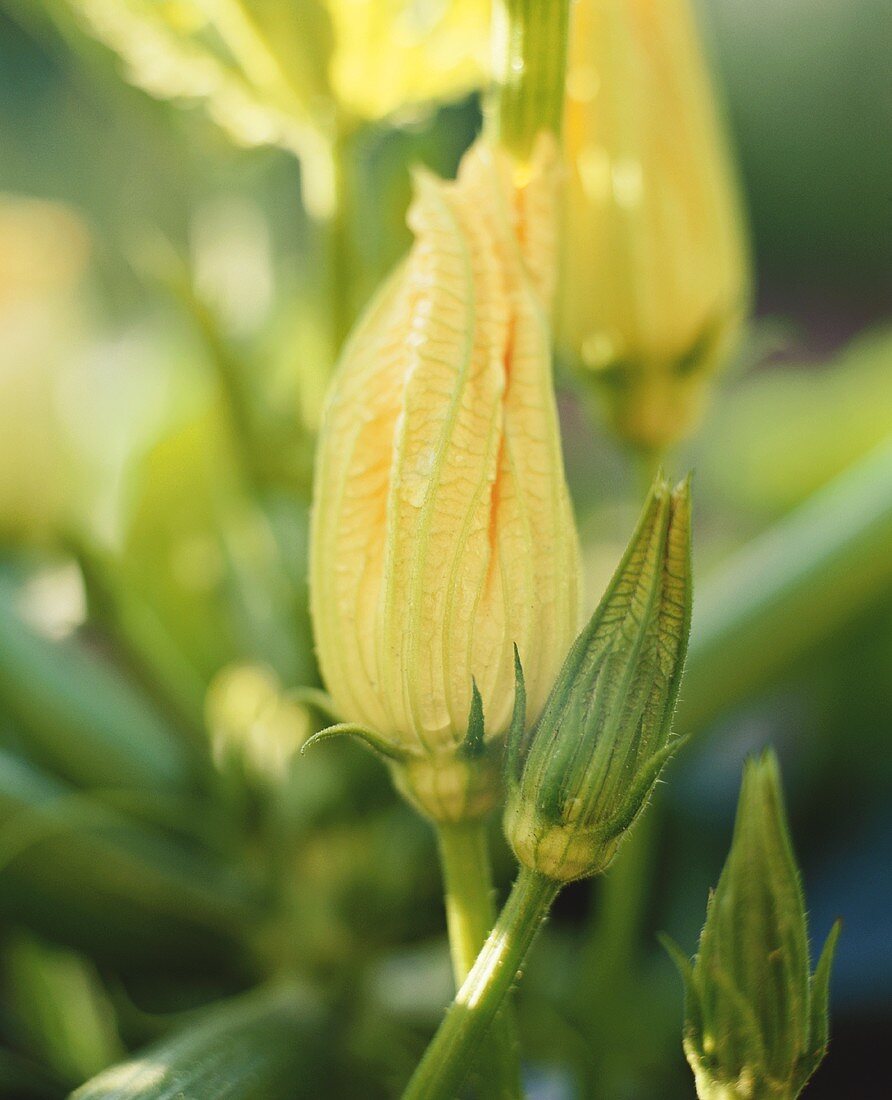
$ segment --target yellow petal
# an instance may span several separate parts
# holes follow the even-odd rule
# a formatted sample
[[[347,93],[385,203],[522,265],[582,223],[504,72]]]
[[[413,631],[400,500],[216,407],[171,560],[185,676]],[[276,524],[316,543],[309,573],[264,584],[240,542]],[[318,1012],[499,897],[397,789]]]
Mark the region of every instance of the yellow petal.
[[[601,380],[616,427],[635,443],[659,448],[685,432],[700,412],[705,379],[730,349],[744,314],[748,292],[748,263],[739,203],[727,146],[688,0],[579,0],[573,7],[565,127],[567,149],[566,256],[559,310],[559,335],[579,363]]]
[[[416,242],[406,262],[370,308],[345,352],[331,395],[319,449],[312,544],[311,585],[318,649],[325,679],[342,713],[417,751],[439,751],[464,737],[474,678],[481,689],[489,734],[505,730],[513,704],[513,643],[524,661],[532,719],[543,701],[576,628],[576,537],[564,478],[544,309],[528,271],[518,227],[523,221],[506,165],[480,144],[466,156],[455,184],[420,174],[409,219]]]
[[[361,118],[381,118],[398,110],[431,101],[458,98],[479,86],[486,67],[489,42],[489,0],[448,0],[420,3],[415,0],[325,0],[335,32],[336,46],[331,67],[331,83],[341,103]]]

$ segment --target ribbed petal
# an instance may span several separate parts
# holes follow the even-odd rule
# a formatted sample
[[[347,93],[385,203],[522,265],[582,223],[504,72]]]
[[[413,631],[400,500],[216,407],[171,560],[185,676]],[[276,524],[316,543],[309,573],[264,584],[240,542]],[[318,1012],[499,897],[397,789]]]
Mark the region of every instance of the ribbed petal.
[[[528,672],[531,719],[537,714],[576,628],[576,535],[564,480],[543,304],[528,273],[524,252],[539,259],[543,287],[548,231],[519,232],[527,215],[502,163],[483,145],[470,151],[454,184],[419,174],[409,221],[417,239],[406,263],[370,309],[347,348],[334,388],[320,444],[311,565],[314,620],[323,675],[346,718],[364,723],[415,751],[439,751],[464,737],[473,679],[479,684],[490,734],[505,730],[514,700],[513,643],[517,643]],[[529,209],[544,209],[540,198]]]

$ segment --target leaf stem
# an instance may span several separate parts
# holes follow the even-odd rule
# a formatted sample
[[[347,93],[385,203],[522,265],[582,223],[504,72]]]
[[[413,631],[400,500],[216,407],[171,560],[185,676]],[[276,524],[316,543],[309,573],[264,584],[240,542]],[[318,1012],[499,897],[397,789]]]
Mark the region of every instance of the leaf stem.
[[[403,1094],[403,1100],[454,1100],[486,1035],[516,980],[530,947],[560,888],[558,884],[528,869],[522,869],[499,917],[447,1014]]]
[[[485,825],[481,820],[437,825],[437,837],[444,882],[447,923],[456,990],[462,986],[495,922],[492,874]],[[507,1011],[500,1015],[493,1028],[491,1056],[486,1066],[481,1067],[480,1096],[510,1100],[522,1096],[519,1051],[513,1014]]]

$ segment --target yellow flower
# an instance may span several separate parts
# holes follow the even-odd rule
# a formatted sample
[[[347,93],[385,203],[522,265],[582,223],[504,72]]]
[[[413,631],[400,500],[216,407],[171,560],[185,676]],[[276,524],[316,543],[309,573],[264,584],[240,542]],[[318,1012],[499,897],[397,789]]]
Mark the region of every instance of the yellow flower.
[[[488,62],[490,5],[484,0],[437,0],[420,3],[416,0],[326,0],[335,34],[335,47],[331,61],[330,80],[340,102],[358,117],[378,119],[406,107],[444,99],[455,99],[479,87]]]
[[[645,449],[660,450],[687,432],[697,421],[710,375],[731,349],[747,306],[748,263],[740,210],[726,143],[687,0],[578,0],[573,9],[565,118],[567,157],[565,281],[560,294],[559,333],[576,361],[601,383],[609,414],[619,434]]]
[[[311,549],[311,595],[318,652],[325,681],[345,720],[362,725],[416,761],[451,757],[467,733],[473,681],[481,693],[488,737],[506,731],[514,701],[513,644],[517,644],[526,675],[530,721],[536,718],[577,627],[577,541],[563,470],[543,295],[548,293],[553,234],[537,222],[550,219],[556,153],[553,143],[541,142],[537,170],[522,189],[514,185],[508,160],[480,142],[466,155],[454,184],[419,173],[409,222],[416,239],[408,258],[371,305],[348,344],[334,382],[319,444]]]
[[[333,111],[342,114],[340,124],[349,126],[357,120],[377,120],[408,107],[457,98],[480,86],[487,66],[490,4],[485,0],[260,0],[67,0],[86,30],[119,54],[126,64],[126,77],[156,97],[204,102],[212,118],[238,141],[247,144],[277,144],[301,156],[312,155],[320,133],[331,126]]]

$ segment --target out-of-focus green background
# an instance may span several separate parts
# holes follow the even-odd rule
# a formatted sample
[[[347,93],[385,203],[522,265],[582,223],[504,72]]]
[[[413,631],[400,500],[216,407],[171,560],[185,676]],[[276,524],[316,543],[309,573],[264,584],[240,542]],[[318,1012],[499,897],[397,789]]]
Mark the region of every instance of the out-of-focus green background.
[[[411,162],[450,172],[480,124],[476,98],[356,128],[348,138],[344,240],[332,242],[301,206],[298,162],[278,147],[236,148],[201,110],[155,100],[122,79],[119,59],[82,31],[63,4],[0,0],[0,971],[0,1097],[56,1097],[147,1043],[191,1025],[202,1007],[287,971],[300,985],[255,1017],[236,1003],[233,1027],[289,1049],[272,1071],[343,1096],[390,1094],[407,1075],[450,992],[432,835],[392,794],[385,772],[362,750],[336,744],[297,760],[293,751],[323,718],[291,690],[316,683],[305,604],[304,551],[313,431],[334,342],[409,239],[403,223]],[[535,1096],[649,1100],[692,1095],[680,1047],[681,989],[654,936],[664,928],[691,950],[728,843],[742,759],[769,740],[779,749],[816,943],[839,914],[845,919],[833,989],[833,1045],[809,1097],[876,1097],[892,1020],[892,693],[892,272],[890,12],[887,0],[705,0],[698,6],[737,148],[757,264],[757,310],[740,355],[721,380],[703,429],[671,461],[696,470],[696,598],[691,663],[678,723],[698,734],[606,884],[566,890],[528,971],[520,1018]],[[567,459],[594,599],[631,529],[638,489],[631,462],[603,427],[586,419],[570,377],[560,379]],[[331,317],[330,271],[348,255],[350,280]],[[746,625],[767,592],[780,609]],[[500,849],[500,882],[510,880],[510,858]]]

